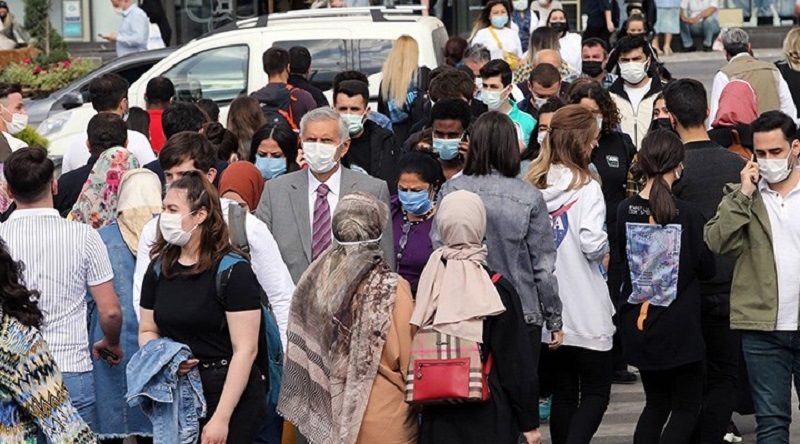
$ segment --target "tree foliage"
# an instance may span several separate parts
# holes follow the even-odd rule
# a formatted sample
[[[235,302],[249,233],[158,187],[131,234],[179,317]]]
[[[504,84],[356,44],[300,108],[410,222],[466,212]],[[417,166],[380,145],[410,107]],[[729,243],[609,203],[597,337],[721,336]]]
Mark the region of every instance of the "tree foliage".
[[[25,19],[24,28],[30,33],[32,40],[32,44],[39,50],[41,59],[36,61],[44,64],[55,63],[68,59],[67,44],[54,28],[50,22],[51,0],[25,0],[25,8],[24,6]]]

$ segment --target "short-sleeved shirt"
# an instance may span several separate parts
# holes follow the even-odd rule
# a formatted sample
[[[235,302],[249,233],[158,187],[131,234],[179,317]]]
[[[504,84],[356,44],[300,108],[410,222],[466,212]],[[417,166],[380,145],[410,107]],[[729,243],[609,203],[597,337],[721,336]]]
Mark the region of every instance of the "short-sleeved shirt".
[[[519,109],[516,105],[512,105],[511,110],[508,115],[514,123],[518,133],[518,137],[524,144],[524,146],[528,146],[531,136],[532,135],[537,122],[531,115]]]
[[[27,287],[40,292],[39,306],[45,316],[41,331],[59,367],[62,372],[87,372],[92,370],[87,327],[87,307],[85,299],[88,288],[113,280],[113,272],[107,250],[99,234],[88,225],[63,219],[55,209],[17,209],[0,228],[0,236],[7,244],[13,258],[25,264],[24,275]]]
[[[190,268],[176,262],[171,271],[172,277],[167,279],[163,274],[157,278],[151,267],[145,276],[142,286],[140,307],[154,311],[154,319],[161,336],[170,338],[189,347],[194,357],[203,361],[230,360],[233,354],[233,349],[227,325],[224,321],[226,312],[240,312],[260,309],[260,287],[249,263],[241,262],[234,265],[222,300],[216,296],[216,266],[197,277],[189,277],[185,274]]]
[[[697,16],[703,11],[711,7],[715,8],[719,8],[718,0],[681,0],[680,6],[684,11],[685,15],[690,18],[693,18]]]

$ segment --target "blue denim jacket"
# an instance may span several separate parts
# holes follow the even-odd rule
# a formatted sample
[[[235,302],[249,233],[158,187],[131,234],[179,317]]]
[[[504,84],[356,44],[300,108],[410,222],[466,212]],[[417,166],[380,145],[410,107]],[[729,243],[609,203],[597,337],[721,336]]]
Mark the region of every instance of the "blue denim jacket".
[[[135,258],[122,237],[119,226],[115,223],[98,230],[100,235],[106,246],[114,273],[114,288],[120,302],[123,318],[123,323],[120,335],[120,343],[123,350],[123,360],[118,366],[110,367],[105,360],[93,361],[93,375],[95,394],[95,417],[92,424],[93,431],[102,439],[122,438],[130,436],[152,436],[152,424],[139,407],[128,407],[124,395],[127,390],[125,370],[131,358],[138,350],[138,322],[134,310],[132,296],[133,273],[135,266]],[[101,340],[104,336],[99,323],[99,314],[93,298],[87,293],[88,330],[91,344]]]
[[[144,412],[152,421],[154,444],[187,444],[196,442],[199,434],[199,419],[206,416],[206,405],[199,373],[195,366],[185,377],[177,377],[178,364],[192,357],[189,347],[166,338],[159,338],[149,342],[133,356],[126,370],[128,389],[126,396],[128,404],[132,406],[141,405]]]
[[[541,326],[546,324],[549,331],[560,330],[562,326],[562,305],[559,297],[555,271],[556,250],[549,215],[541,192],[532,185],[517,178],[509,178],[495,172],[484,176],[469,176],[463,175],[445,182],[441,190],[441,198],[456,190],[470,191],[480,196],[485,207],[487,216],[486,244],[488,248],[488,268],[502,274],[512,282],[520,297],[526,323]],[[431,234],[435,247],[441,246],[435,226]]]

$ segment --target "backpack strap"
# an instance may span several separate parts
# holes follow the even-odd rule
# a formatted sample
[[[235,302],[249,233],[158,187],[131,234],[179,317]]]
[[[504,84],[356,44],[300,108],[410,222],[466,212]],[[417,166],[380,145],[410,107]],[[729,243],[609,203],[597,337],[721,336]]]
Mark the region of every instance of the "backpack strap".
[[[498,273],[495,273],[491,278],[493,284],[497,284],[502,277],[502,274]]]
[[[223,306],[223,310],[226,307],[225,294],[226,289],[231,277],[234,265],[235,265],[241,262],[247,262],[246,258],[234,253],[228,253],[220,261],[217,267],[217,271],[215,281],[215,289],[216,293],[215,297],[219,303]]]
[[[250,249],[246,229],[246,219],[247,213],[242,207],[232,202],[228,207],[228,226],[230,230],[230,240],[233,245],[245,253],[249,253]]]

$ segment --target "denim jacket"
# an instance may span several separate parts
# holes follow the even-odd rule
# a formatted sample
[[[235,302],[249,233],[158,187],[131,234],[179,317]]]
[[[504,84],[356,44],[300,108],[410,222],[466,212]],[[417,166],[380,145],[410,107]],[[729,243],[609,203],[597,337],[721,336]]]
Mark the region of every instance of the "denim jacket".
[[[106,246],[114,274],[113,286],[120,302],[123,316],[123,323],[120,335],[120,344],[123,349],[123,359],[119,365],[111,367],[105,360],[93,361],[93,376],[95,392],[95,408],[96,414],[92,424],[93,431],[102,439],[122,438],[130,436],[152,436],[152,424],[139,407],[128,407],[124,396],[127,390],[125,370],[131,358],[138,350],[138,322],[134,310],[132,295],[133,271],[135,267],[135,257],[123,239],[118,225],[114,223],[99,230],[100,235]],[[91,295],[87,293],[88,330],[91,345],[104,337],[100,324],[97,307]]]
[[[206,405],[199,373],[195,366],[185,377],[177,377],[178,364],[192,357],[189,347],[166,338],[160,338],[150,341],[133,356],[126,370],[128,390],[126,398],[130,406],[141,405],[144,412],[150,419],[153,425],[154,444],[186,444],[195,442],[199,434],[199,419],[206,416]]]
[[[509,178],[494,172],[485,176],[469,176],[463,175],[448,181],[442,186],[441,197],[458,190],[470,191],[480,196],[486,209],[487,218],[486,243],[488,250],[488,267],[502,274],[512,282],[520,297],[525,321],[528,325],[545,326],[551,331],[562,329],[562,306],[558,293],[558,287],[555,275],[556,250],[548,211],[540,191],[532,185],[517,178]],[[441,246],[435,226],[432,232],[435,247]]]

